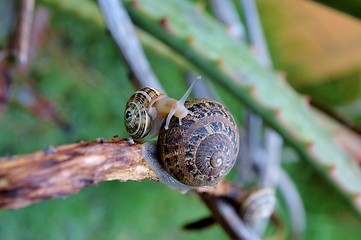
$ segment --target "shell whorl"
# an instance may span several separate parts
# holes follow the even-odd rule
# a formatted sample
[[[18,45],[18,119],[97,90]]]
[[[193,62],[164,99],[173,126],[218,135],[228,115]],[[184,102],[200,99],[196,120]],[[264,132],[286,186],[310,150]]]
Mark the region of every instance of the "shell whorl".
[[[162,92],[153,88],[147,87],[139,90],[134,93],[129,99],[126,105],[124,115],[124,122],[126,129],[130,136],[137,139],[145,137],[150,131],[152,127],[153,121],[152,117],[149,113],[150,109],[154,103],[160,97],[165,95]]]
[[[182,125],[179,125],[178,120],[173,116],[168,130],[161,128],[158,139],[159,157],[166,171],[181,182],[190,186],[214,186],[229,172],[235,163],[239,147],[239,133],[235,122],[230,112],[221,104],[213,100],[205,99],[194,99],[186,102],[185,105],[192,113],[182,119]]]
[[[248,222],[257,222],[262,219],[270,217],[274,210],[276,205],[276,198],[274,190],[270,188],[261,188],[248,193],[250,194],[246,197],[241,206],[241,212],[244,220]]]

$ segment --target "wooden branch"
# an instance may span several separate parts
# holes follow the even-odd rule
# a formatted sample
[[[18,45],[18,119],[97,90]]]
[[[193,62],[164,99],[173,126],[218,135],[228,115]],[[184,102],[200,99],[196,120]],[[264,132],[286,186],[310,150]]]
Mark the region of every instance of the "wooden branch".
[[[256,232],[242,221],[234,208],[229,204],[225,201],[219,198],[215,198],[215,197],[207,193],[200,193],[199,195],[204,202],[211,211],[214,219],[222,226],[228,235],[231,239],[244,240],[250,239],[255,240],[260,239]]]
[[[87,186],[94,185],[100,182],[116,180],[121,181],[141,181],[145,179],[160,181],[156,174],[148,165],[143,158],[142,149],[143,143],[132,139],[121,139],[116,136],[109,140],[99,139],[92,141],[83,141],[78,143],[59,146],[56,147],[50,146],[41,151],[22,155],[0,158],[0,209],[15,209],[25,207],[40,201],[54,198],[63,197],[76,193]],[[245,192],[231,183],[232,182],[223,181],[218,184],[217,188],[197,188],[196,191],[201,192],[208,192],[208,194],[215,196],[233,196],[235,201],[239,202],[245,197]]]
[[[14,53],[17,59],[18,63],[23,64],[27,64],[28,58],[29,49],[29,45],[31,33],[32,22],[33,18],[35,0],[22,0],[21,3],[20,13],[17,25],[15,40],[15,44]]]
[[[136,34],[134,27],[123,5],[122,1],[111,0],[98,0],[99,7],[102,13],[108,29],[120,50],[120,52],[126,63],[130,71],[132,77],[131,77],[138,89],[149,86],[156,88],[163,92],[165,91],[155,75],[148,62],[143,49]]]
[[[133,26],[123,8],[124,8],[120,1],[114,0],[98,0],[98,2],[107,26],[127,63],[129,69],[133,76],[137,76],[133,79],[138,87],[151,86],[161,90],[165,93],[159,81],[152,78],[153,74],[152,70],[146,69],[149,64],[145,57],[139,44],[133,44],[138,41],[132,30]],[[235,210],[231,208],[226,204],[224,205],[222,201],[217,198],[221,196],[234,196],[236,201],[241,199],[245,196],[243,192],[240,188],[235,187],[232,183],[221,181],[215,189],[211,188],[198,188],[194,190],[198,192],[201,197],[207,192],[209,192],[208,196],[213,196],[205,199],[203,196],[202,199],[220,224],[231,238],[236,239],[247,239],[242,236],[258,236],[253,233],[251,228],[248,232],[248,227],[243,225],[239,216]],[[142,71],[141,69],[140,65],[144,66]],[[133,48],[128,47],[133,45]],[[141,61],[143,64],[139,64]]]
[[[93,141],[83,142],[55,147],[50,146],[41,151],[36,152],[29,154],[10,157],[5,157],[0,159],[0,209],[11,209],[20,208],[43,200],[66,196],[76,193],[81,189],[87,186],[97,184],[98,182],[115,180],[124,181],[130,180],[139,181],[146,179],[158,180],[157,176],[144,161],[141,149],[142,143],[116,137],[109,140],[100,139]]]

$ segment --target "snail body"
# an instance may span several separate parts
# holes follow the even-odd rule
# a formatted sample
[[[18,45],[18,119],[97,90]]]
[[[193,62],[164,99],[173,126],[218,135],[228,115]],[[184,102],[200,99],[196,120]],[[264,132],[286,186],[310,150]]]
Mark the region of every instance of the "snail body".
[[[207,99],[193,99],[185,102],[185,106],[192,113],[185,116],[182,120],[181,126],[175,117],[170,120],[169,129],[160,128],[158,140],[158,155],[161,163],[165,170],[176,179],[185,185],[199,187],[210,186],[214,186],[226,175],[227,175],[235,163],[239,147],[239,135],[237,127],[232,115],[222,104],[216,101]]]
[[[125,108],[124,117],[124,123],[127,131],[131,137],[138,139],[143,138],[148,136],[153,137],[157,135],[164,119],[167,119],[163,128],[168,129],[170,120],[174,115],[177,118],[180,125],[182,124],[181,120],[187,115],[192,113],[183,105],[189,95],[196,81],[194,81],[182,98],[178,100],[169,97],[159,90],[154,88],[148,87],[143,88],[135,92],[128,100]]]

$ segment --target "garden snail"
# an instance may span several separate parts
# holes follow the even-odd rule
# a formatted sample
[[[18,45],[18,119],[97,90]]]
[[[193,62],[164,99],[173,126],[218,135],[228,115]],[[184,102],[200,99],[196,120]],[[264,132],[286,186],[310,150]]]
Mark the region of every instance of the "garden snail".
[[[149,87],[143,88],[135,92],[129,99],[126,105],[124,116],[124,124],[130,136],[137,139],[146,137],[149,135],[150,138],[156,136],[164,119],[166,118],[165,129],[168,129],[170,120],[173,116],[177,117],[180,125],[182,124],[181,120],[187,115],[191,113],[185,108],[184,103],[189,95],[196,81],[194,81],[182,98],[178,101],[165,95],[164,93],[159,90]]]
[[[239,147],[239,133],[235,122],[230,112],[220,103],[213,100],[205,99],[193,99],[185,102],[185,107],[192,113],[185,116],[182,120],[182,126],[176,118],[171,118],[168,129],[160,127],[158,141],[157,145],[150,143],[144,145],[143,150],[144,158],[155,171],[162,181],[174,188],[186,191],[195,187],[208,187],[215,186],[231,169],[235,163]],[[164,120],[163,125],[168,124]]]
[[[251,223],[256,223],[262,219],[270,217],[273,212],[275,208],[276,202],[275,191],[271,188],[261,188],[250,192],[248,196],[244,200],[241,205],[241,214],[244,220]]]

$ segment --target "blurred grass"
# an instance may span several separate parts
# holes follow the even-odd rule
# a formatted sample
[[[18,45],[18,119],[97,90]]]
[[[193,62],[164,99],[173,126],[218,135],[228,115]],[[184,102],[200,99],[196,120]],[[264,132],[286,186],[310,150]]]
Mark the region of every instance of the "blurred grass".
[[[295,182],[303,200],[307,215],[307,224],[304,239],[324,240],[333,239],[344,239],[357,240],[361,235],[361,226],[360,219],[353,213],[350,210],[343,198],[335,193],[334,189],[330,187],[328,183],[315,171],[309,168],[309,166],[303,161],[292,162],[284,163],[283,167]]]
[[[0,154],[18,154],[38,150],[50,145],[64,144],[80,140],[90,140],[99,137],[109,138],[116,134],[122,137],[127,137],[123,124],[123,113],[126,101],[134,90],[128,78],[128,74],[120,58],[118,50],[104,29],[85,22],[71,14],[51,8],[53,14],[47,42],[41,49],[32,63],[29,77],[35,80],[39,92],[53,101],[62,115],[73,125],[74,132],[70,134],[65,133],[52,122],[40,120],[12,103],[0,121]],[[226,237],[219,227],[195,233],[188,233],[181,230],[181,225],[208,215],[207,209],[196,196],[182,195],[158,183],[145,181],[141,183],[130,182],[124,183],[115,182],[103,183],[95,187],[91,187],[65,199],[58,199],[47,201],[19,210],[6,210],[0,212],[0,239],[128,239],[221,239]],[[181,84],[180,79],[183,75],[182,71],[166,59],[159,58],[148,51],[157,73],[172,96],[180,98],[187,89],[186,84]],[[16,74],[15,78],[16,84],[13,95],[16,95],[17,89],[27,78]]]
[[[146,182],[138,183],[132,182],[126,183],[110,182],[86,189],[79,194],[74,195],[63,200],[59,199],[48,201],[16,211],[1,211],[0,216],[0,238],[9,240],[16,239],[74,239],[78,240],[87,239],[205,239],[221,239],[225,236],[218,227],[205,231],[194,233],[186,233],[180,230],[181,225],[206,214],[207,210],[199,202],[196,196],[181,195],[175,191],[171,191],[157,183]]]
[[[119,56],[118,50],[110,38],[101,27],[98,16],[94,13],[95,22],[86,21],[86,3],[80,14],[63,11],[58,7],[51,4],[50,9],[53,14],[48,40],[32,63],[32,67],[29,76],[36,81],[38,90],[52,100],[58,106],[60,113],[74,126],[74,132],[70,134],[64,133],[54,123],[40,120],[15,105],[11,105],[0,121],[0,154],[17,154],[41,149],[47,146],[69,143],[80,140],[88,140],[100,137],[109,138],[116,134],[126,138],[122,120],[125,103],[134,89],[129,81],[127,72]],[[182,195],[169,189],[161,184],[148,181],[120,183],[114,181],[91,187],[65,199],[58,199],[47,201],[19,210],[0,211],[0,239],[142,239],[223,239],[227,237],[218,226],[194,233],[188,233],[180,230],[181,225],[207,215],[208,211],[196,196]],[[346,238],[357,239],[361,234],[361,224],[353,215],[339,196],[335,195],[330,187],[313,171],[304,162],[286,163],[285,167],[296,181],[304,200],[308,214],[308,225],[305,239],[325,240]],[[146,52],[157,75],[164,85],[171,97],[180,98],[188,87],[181,80],[185,73],[183,68],[173,64],[167,57],[157,54],[154,49],[146,48]],[[221,90],[225,102],[233,111],[239,120],[241,116],[240,104]],[[16,76],[16,87],[27,79],[21,76]]]

